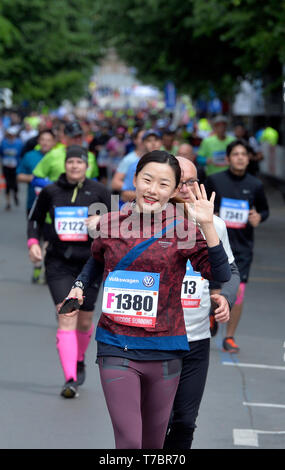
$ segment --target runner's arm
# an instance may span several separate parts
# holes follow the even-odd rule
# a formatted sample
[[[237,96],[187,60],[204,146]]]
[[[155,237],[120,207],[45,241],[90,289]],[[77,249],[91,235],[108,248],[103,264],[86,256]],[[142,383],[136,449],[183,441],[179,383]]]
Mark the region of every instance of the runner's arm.
[[[92,257],[90,257],[83,267],[80,273],[77,277],[75,281],[80,281],[82,284],[83,290],[85,289],[94,283],[99,276],[101,276],[104,269],[104,265]]]
[[[196,181],[194,184],[196,196],[190,191],[190,204],[188,204],[188,211],[190,216],[195,219],[197,225],[196,228],[196,243],[191,252],[190,260],[194,270],[200,272],[204,278],[211,280],[213,279],[218,282],[225,282],[230,279],[231,273],[227,255],[224,249],[215,227],[213,217],[213,213],[215,194],[214,192],[208,201],[207,195],[203,184],[200,189]]]
[[[121,198],[123,202],[126,202],[135,200],[136,195],[135,191],[122,191],[121,194]]]
[[[23,157],[20,161],[19,165],[17,167],[16,171],[17,177],[17,181],[23,183],[29,183],[32,181],[33,177],[33,176],[27,166],[27,161],[26,157]]]
[[[213,278],[218,282],[226,282],[230,280],[231,276],[231,271],[230,266],[228,262],[228,258],[224,249],[221,241],[220,244],[214,247],[208,247],[208,254],[209,262],[211,266],[211,273]]]
[[[22,173],[17,173],[17,181],[23,183],[21,182],[26,183],[30,183],[33,179],[33,175]]]
[[[80,305],[82,305],[84,300],[83,297],[84,290],[94,283],[98,278],[101,278],[104,269],[104,265],[99,262],[92,257],[90,257],[77,277],[67,297],[77,298]]]
[[[111,184],[112,190],[117,191],[121,191],[124,181],[125,174],[124,173],[120,173],[117,171],[114,175]]]
[[[209,282],[209,288],[211,291],[214,290],[220,290],[220,295],[222,295],[227,299],[229,306],[230,310],[232,308],[236,300],[238,290],[240,282],[240,277],[238,268],[235,262],[232,262],[230,265],[231,273],[231,277],[228,281],[221,284],[216,282],[212,281]]]
[[[28,245],[30,244],[29,240],[33,239],[35,240],[39,240],[41,235],[42,230],[49,207],[50,200],[48,192],[44,189],[39,195],[34,204],[31,210],[29,215],[27,233],[28,241]]]
[[[133,181],[136,170],[137,162],[130,165],[124,179],[123,185],[121,191],[121,198],[123,202],[131,201],[135,199],[135,188],[133,184]]]
[[[238,268],[235,262],[234,262],[230,264],[231,273],[231,277],[230,280],[222,284],[222,286],[220,294],[224,296],[227,300],[229,304],[230,309],[232,308],[236,300],[239,286],[240,284],[240,276]]]
[[[213,280],[216,282],[220,283],[229,281],[231,276],[231,271],[227,255],[220,240],[219,244],[213,247],[208,247],[204,238],[199,229],[197,229],[195,246],[189,250],[180,250],[181,255],[189,258],[194,270],[201,273],[202,277],[209,280]]]
[[[231,249],[226,226],[224,221],[218,217],[214,217],[214,221],[217,232],[227,255],[230,266],[231,272],[231,277],[229,281],[225,283],[220,284],[212,281],[209,282],[209,287],[211,291],[211,294],[217,293],[224,296],[228,303],[229,309],[231,309],[236,299],[237,294],[240,282],[240,277],[238,269]]]
[[[42,178],[34,176],[31,182],[31,185],[34,187],[40,187],[42,188],[50,184],[52,184],[52,181],[48,178]]]
[[[254,205],[256,209],[256,211],[260,214],[261,218],[261,222],[265,221],[269,216],[269,208],[266,196],[262,185],[260,185],[257,190],[255,194],[255,198]]]

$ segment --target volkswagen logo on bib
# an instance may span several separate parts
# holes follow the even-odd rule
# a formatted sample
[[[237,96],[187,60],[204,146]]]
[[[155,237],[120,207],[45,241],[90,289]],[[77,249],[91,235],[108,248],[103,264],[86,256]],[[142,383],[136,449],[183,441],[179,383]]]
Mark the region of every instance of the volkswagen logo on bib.
[[[148,275],[144,277],[143,281],[142,281],[145,287],[152,287],[154,285],[155,281],[155,280],[152,276]]]
[[[78,217],[79,216],[83,216],[84,214],[84,210],[80,208],[77,210]]]

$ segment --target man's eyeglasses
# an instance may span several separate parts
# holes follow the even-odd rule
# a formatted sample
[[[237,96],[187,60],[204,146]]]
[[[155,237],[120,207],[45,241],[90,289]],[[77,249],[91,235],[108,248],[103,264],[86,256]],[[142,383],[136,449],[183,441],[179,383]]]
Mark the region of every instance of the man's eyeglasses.
[[[199,180],[200,179],[190,179],[186,181],[182,181],[181,180],[180,185],[182,189],[183,185],[186,185],[186,187],[190,187],[194,185],[195,182],[197,182],[198,184]]]

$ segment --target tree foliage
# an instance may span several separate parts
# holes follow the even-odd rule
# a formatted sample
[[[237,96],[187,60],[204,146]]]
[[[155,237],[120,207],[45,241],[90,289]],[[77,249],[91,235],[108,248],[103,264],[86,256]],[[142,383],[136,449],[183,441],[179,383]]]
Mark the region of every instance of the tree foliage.
[[[50,105],[57,104],[64,98],[76,98],[81,95],[96,61],[110,46],[115,47],[120,55],[128,64],[137,67],[139,79],[162,87],[167,80],[173,80],[180,92],[191,92],[193,96],[214,88],[222,97],[229,97],[233,92],[239,80],[245,77],[267,76],[267,81],[274,85],[280,83],[282,76],[281,65],[285,63],[285,3],[278,0],[206,0],[47,0],[0,0],[0,87],[8,87],[13,90],[14,100],[19,103],[23,100],[34,102],[43,101]]]
[[[16,103],[26,100],[35,103],[41,100],[50,105],[59,104],[63,98],[76,98],[81,96],[95,61],[100,56],[94,32],[94,20],[92,16],[93,0],[48,0],[1,0],[0,9],[0,87],[10,87],[13,91],[13,98]]]
[[[256,77],[273,70],[277,74],[276,79],[281,79],[281,64],[285,62],[285,43],[284,39],[285,11],[285,4],[276,0],[268,0],[264,2],[256,0],[183,0],[121,0],[97,0],[96,5],[97,10],[96,17],[97,31],[101,36],[101,43],[115,46],[121,57],[131,64],[136,66],[141,77],[162,86],[167,79],[173,80],[181,91],[186,89],[196,95],[213,87],[225,97],[233,92],[238,81],[244,77]]]

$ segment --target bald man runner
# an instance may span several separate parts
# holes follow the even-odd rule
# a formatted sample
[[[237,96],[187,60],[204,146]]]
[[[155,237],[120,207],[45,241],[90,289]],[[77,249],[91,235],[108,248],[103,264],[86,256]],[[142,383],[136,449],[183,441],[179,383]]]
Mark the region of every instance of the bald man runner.
[[[220,290],[214,290],[210,296],[209,282],[201,277],[200,273],[194,271],[189,260],[186,273],[182,286],[181,295],[185,323],[190,350],[183,358],[183,366],[166,437],[165,436],[164,449],[190,449],[191,447],[199,409],[203,394],[206,381],[209,363],[210,339],[211,335],[209,314],[211,310],[211,300],[213,305],[213,314],[217,322],[223,323],[228,321],[230,316],[230,310],[235,301],[240,280],[238,270],[230,247],[225,223],[218,217],[214,215],[214,225],[221,241],[228,256],[232,274],[231,280],[223,284]],[[182,171],[180,185],[180,190],[178,195],[183,201],[190,202],[190,195],[194,190],[194,183],[197,179],[197,170],[194,164],[188,159],[177,156]]]

